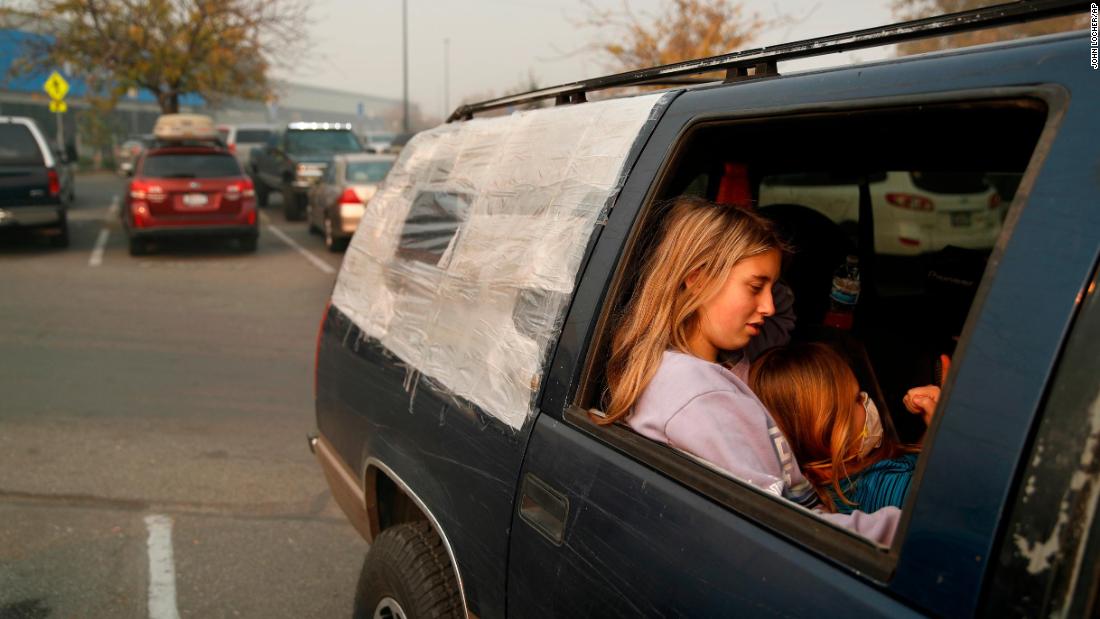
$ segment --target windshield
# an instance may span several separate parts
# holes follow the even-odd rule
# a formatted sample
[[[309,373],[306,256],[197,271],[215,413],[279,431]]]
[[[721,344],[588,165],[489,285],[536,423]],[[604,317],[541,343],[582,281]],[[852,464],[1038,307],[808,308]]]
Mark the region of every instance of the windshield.
[[[167,154],[151,155],[144,162],[141,175],[145,177],[160,178],[205,178],[236,177],[242,175],[239,165],[233,156],[221,154]]]
[[[346,178],[349,182],[356,183],[377,183],[384,180],[387,173],[393,165],[393,161],[369,161],[365,162],[352,162],[348,163],[346,173]]]
[[[362,152],[362,147],[353,133],[347,130],[301,130],[287,132],[287,149],[289,153],[303,155],[318,154],[318,155],[339,153]]]
[[[265,143],[271,134],[271,131],[266,129],[241,129],[237,131],[236,143]]]
[[[18,124],[0,124],[0,164],[7,165],[33,166],[43,164],[43,157],[38,145],[30,131],[25,126]]]

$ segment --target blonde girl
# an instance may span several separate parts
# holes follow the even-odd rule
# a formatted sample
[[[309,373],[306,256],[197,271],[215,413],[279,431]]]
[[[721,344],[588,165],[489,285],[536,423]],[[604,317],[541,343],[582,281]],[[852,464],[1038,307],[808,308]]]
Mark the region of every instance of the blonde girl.
[[[730,476],[808,507],[815,504],[818,496],[803,477],[778,426],[744,381],[755,349],[784,342],[789,329],[791,297],[782,287],[772,288],[778,281],[783,243],[768,221],[749,211],[685,196],[673,202],[664,218],[660,237],[646,257],[635,292],[615,327],[607,370],[608,391],[601,423],[622,422],[639,433],[705,461]],[[835,521],[879,542],[889,542],[896,525],[897,511],[885,510],[877,514],[829,515]],[[786,316],[786,325],[774,320],[777,302]],[[769,340],[753,346],[753,339]]]

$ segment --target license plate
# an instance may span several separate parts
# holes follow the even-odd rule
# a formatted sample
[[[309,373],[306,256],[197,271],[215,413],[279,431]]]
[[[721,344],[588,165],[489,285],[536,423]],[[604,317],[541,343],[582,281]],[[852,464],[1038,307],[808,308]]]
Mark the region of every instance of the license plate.
[[[957,227],[971,226],[971,212],[956,212],[951,214],[951,225]]]
[[[182,201],[185,206],[194,207],[205,206],[208,202],[208,197],[204,194],[187,194],[183,196]]]

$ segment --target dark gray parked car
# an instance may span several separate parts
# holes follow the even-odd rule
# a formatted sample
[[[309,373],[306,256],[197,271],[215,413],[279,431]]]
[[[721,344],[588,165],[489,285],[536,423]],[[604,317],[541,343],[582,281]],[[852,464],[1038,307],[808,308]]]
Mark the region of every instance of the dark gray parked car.
[[[276,192],[282,194],[284,214],[288,220],[299,220],[305,217],[309,189],[321,176],[332,157],[337,154],[364,152],[363,146],[348,123],[309,122],[294,122],[271,134],[265,146],[251,149],[248,170],[253,179],[259,206],[266,206],[270,194]]]
[[[69,162],[73,152],[64,153],[50,146],[33,120],[25,117],[0,116],[0,228],[19,228],[45,232],[54,246],[65,247],[69,242],[67,210],[75,199],[75,183]]]

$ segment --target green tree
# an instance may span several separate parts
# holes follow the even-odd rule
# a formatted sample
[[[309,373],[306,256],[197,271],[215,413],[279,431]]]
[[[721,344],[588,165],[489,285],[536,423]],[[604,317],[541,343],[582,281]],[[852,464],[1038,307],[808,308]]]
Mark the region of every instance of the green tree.
[[[746,47],[764,30],[773,25],[755,13],[746,13],[741,3],[734,0],[664,0],[656,13],[636,12],[632,10],[627,0],[623,0],[621,9],[599,9],[589,1],[585,2],[590,14],[578,24],[598,32],[598,39],[593,45],[611,70],[626,71],[728,53]]]
[[[942,49],[949,49],[1085,28],[1088,22],[1088,15],[1083,9],[1080,15],[1055,18],[969,32],[943,37],[932,38],[899,44],[897,48],[899,55],[915,54]],[[895,16],[902,20],[918,19],[938,15],[965,11],[1000,4],[1004,0],[893,0],[892,6]]]
[[[45,36],[30,39],[13,67],[19,73],[66,65],[88,82],[93,95],[115,102],[133,86],[152,91],[164,113],[178,112],[180,97],[195,93],[213,104],[227,97],[262,101],[272,96],[267,71],[274,64],[293,58],[307,46],[305,34],[307,3],[303,0],[43,0],[0,10],[0,25],[22,27]]]

